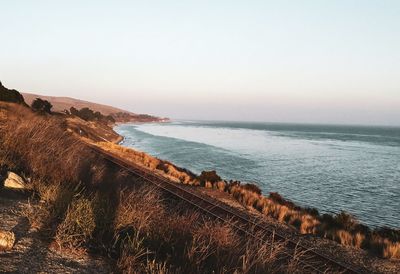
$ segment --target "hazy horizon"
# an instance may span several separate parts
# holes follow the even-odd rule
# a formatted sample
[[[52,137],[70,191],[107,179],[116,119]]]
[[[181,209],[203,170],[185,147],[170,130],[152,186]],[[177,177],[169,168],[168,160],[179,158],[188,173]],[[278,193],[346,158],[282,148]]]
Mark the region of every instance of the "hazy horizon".
[[[142,2],[130,1],[59,1],[12,1],[2,4],[0,59],[0,80],[7,87],[26,92],[52,96],[65,96],[110,105],[139,113],[148,113],[175,119],[330,124],[381,125],[400,126],[400,2],[396,1],[271,1],[204,1],[200,3],[151,1]]]

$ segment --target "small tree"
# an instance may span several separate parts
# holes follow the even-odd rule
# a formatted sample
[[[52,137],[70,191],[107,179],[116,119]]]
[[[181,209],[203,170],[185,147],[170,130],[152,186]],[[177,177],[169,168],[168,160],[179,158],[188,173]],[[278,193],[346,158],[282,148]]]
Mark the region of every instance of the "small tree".
[[[87,107],[80,109],[79,112],[78,116],[84,120],[88,121],[93,120],[94,120],[95,116],[93,111]]]
[[[80,115],[79,114],[79,112],[75,107],[71,107],[70,110],[70,114],[76,116]]]
[[[39,98],[37,98],[32,102],[31,107],[34,111],[39,112],[51,114],[51,108],[53,107],[51,103],[46,100],[43,100]]]
[[[84,120],[89,121],[97,121],[101,123],[115,123],[115,120],[111,115],[105,116],[100,112],[98,111],[94,111],[91,109],[87,107],[85,107],[79,110],[71,106],[70,110],[70,114],[78,117]]]

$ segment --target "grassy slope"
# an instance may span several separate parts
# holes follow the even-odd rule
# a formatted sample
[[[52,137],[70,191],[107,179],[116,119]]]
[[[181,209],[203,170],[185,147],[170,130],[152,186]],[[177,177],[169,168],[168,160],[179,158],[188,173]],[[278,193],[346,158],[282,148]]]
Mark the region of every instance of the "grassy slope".
[[[53,192],[66,191],[59,189],[59,183],[67,181],[84,181],[86,190],[91,190],[92,194],[82,197],[76,208],[72,207],[69,219],[65,220],[66,224],[61,224],[56,231],[56,239],[60,245],[86,246],[87,237],[91,238],[97,226],[96,221],[87,223],[87,231],[79,238],[71,243],[68,236],[71,231],[70,224],[82,214],[87,215],[92,215],[95,220],[98,213],[105,216],[101,212],[109,208],[109,204],[105,208],[101,206],[93,212],[90,208],[97,203],[93,193],[99,193],[92,186],[105,184],[115,190],[113,196],[118,196],[119,174],[112,175],[110,169],[93,157],[70,136],[59,129],[62,122],[61,117],[40,117],[21,107],[5,104],[2,109],[0,103],[0,121],[6,126],[2,128],[4,134],[0,136],[6,141],[2,143],[18,157],[10,157],[10,152],[3,157],[3,162],[9,165],[14,161],[24,161],[15,165],[14,169],[24,166],[23,171],[28,173],[34,170],[37,181],[50,180],[57,189],[49,191],[48,186],[43,188],[41,184],[34,186],[45,200],[50,200],[49,204],[56,204],[56,208],[60,207],[64,209],[63,217],[65,214],[64,198],[60,201],[53,197]],[[287,216],[293,216],[295,220],[307,216],[304,220],[308,227],[310,214],[299,215],[289,204],[278,203],[272,199],[267,200],[261,196],[246,188],[219,182],[201,182],[190,173],[167,162],[156,159],[144,153],[137,152],[107,143],[101,143],[102,147],[119,153],[132,160],[159,172],[163,172],[168,177],[187,184],[200,185],[226,191],[247,206],[262,206],[261,210],[264,214],[264,207],[268,210],[272,210],[278,219],[285,220]],[[189,243],[193,244],[195,235],[188,231],[189,242],[183,245],[185,251],[180,255],[190,261],[192,255],[186,253]],[[131,264],[126,255],[120,254],[121,268]],[[157,219],[152,224],[157,226],[162,223],[175,227],[170,221]],[[108,235],[112,229],[114,234],[121,230],[126,230],[125,225],[117,228],[106,228]],[[163,204],[163,200],[156,199],[155,203],[151,203],[151,208],[158,208],[159,203]],[[123,221],[126,217],[120,218],[119,214],[128,214],[131,209],[129,205],[125,213],[119,213],[114,217]],[[180,215],[174,210],[164,214],[175,217]],[[192,218],[192,213],[187,213],[190,215],[185,215],[180,226],[185,225],[185,218]],[[81,179],[78,174],[82,168],[85,175]],[[196,261],[197,267],[205,268],[203,264]],[[84,162],[76,161],[76,157],[86,159]],[[122,201],[124,197],[114,198],[110,202],[117,200]],[[131,222],[136,223],[135,216],[131,216]],[[46,161],[45,157],[55,159],[50,162]],[[110,185],[108,181],[111,177],[114,182]],[[175,267],[177,263],[167,262]],[[208,230],[213,231],[214,223]],[[80,228],[73,227],[72,232],[76,232],[75,230]],[[34,148],[35,154],[28,148]],[[125,208],[125,202],[119,206]],[[224,229],[224,233],[228,233],[229,229]],[[350,234],[350,246],[353,239]],[[62,197],[70,197],[64,193]],[[349,237],[348,233],[341,237]],[[157,212],[150,212],[156,216]],[[142,208],[143,205],[134,205]],[[189,230],[193,229],[192,223]],[[180,241],[178,235],[176,241]],[[164,260],[156,256],[158,260]],[[72,200],[73,204],[78,201]],[[36,136],[33,140],[31,136]],[[92,167],[89,169],[88,163]],[[102,193],[101,195],[110,195]],[[217,254],[210,252],[215,256]],[[169,207],[172,205],[164,205]]]
[[[30,106],[34,99],[38,98],[38,97],[48,101],[53,105],[53,110],[57,112],[61,112],[66,109],[68,110],[72,107],[79,109],[87,107],[93,110],[101,112],[104,115],[109,115],[114,113],[123,112],[127,113],[134,114],[134,113],[124,110],[110,106],[91,102],[86,101],[68,97],[64,97],[48,96],[41,95],[28,93],[22,93],[27,104]]]
[[[31,178],[28,185],[40,201],[26,214],[30,222],[48,241],[49,245],[68,252],[92,252],[101,253],[111,257],[120,271],[127,273],[221,273],[228,272],[247,273],[286,272],[285,269],[296,267],[297,261],[282,264],[276,260],[281,250],[278,245],[270,242],[260,243],[248,240],[236,234],[231,226],[214,220],[151,187],[138,178],[133,177],[92,153],[72,134],[65,130],[65,123],[60,116],[36,115],[27,108],[11,104],[0,103],[0,166]]]
[[[108,125],[101,123],[91,121],[87,121],[83,120],[78,117],[67,117],[66,120],[68,130],[74,133],[78,136],[87,138],[92,140],[101,142],[102,141],[117,143],[121,142],[124,138],[118,134],[112,129],[111,125]]]
[[[37,98],[40,98],[49,101],[53,106],[53,112],[63,112],[64,110],[68,110],[72,107],[75,107],[77,109],[81,109],[87,107],[95,111],[98,111],[104,115],[112,115],[117,122],[155,122],[164,121],[167,119],[154,116],[143,114],[138,114],[107,105],[90,102],[73,98],[68,97],[64,97],[46,96],[34,94],[26,93],[22,93],[26,103],[29,105]],[[124,114],[120,115],[116,116],[116,114]]]

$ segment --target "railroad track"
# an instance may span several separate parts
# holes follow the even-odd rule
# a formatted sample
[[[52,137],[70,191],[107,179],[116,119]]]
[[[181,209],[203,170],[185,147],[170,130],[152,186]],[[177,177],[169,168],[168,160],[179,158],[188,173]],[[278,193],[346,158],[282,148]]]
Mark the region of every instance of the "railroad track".
[[[266,222],[231,207],[226,204],[206,195],[202,195],[193,191],[182,185],[173,182],[157,174],[93,145],[88,145],[92,150],[103,158],[124,169],[133,175],[146,181],[179,199],[206,213],[214,218],[230,224],[235,229],[242,234],[264,242],[269,237],[273,237],[274,241],[284,243],[286,248],[283,252],[283,260],[296,260],[308,273],[368,273],[365,269],[358,268],[339,261],[311,248],[307,245],[299,242],[299,239],[294,239],[292,234],[277,232],[275,228]],[[301,254],[300,258],[297,254]]]

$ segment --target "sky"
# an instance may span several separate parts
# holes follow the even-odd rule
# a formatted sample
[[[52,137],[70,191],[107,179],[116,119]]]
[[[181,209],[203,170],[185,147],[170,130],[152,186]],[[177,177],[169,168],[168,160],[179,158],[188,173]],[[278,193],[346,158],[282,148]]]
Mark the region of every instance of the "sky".
[[[6,86],[21,91],[57,96],[67,96],[115,106],[136,112],[183,119],[355,124],[400,125],[400,1],[338,0],[222,1],[218,0],[186,1],[111,1],[91,0],[45,1],[1,0],[0,33],[0,80]]]

